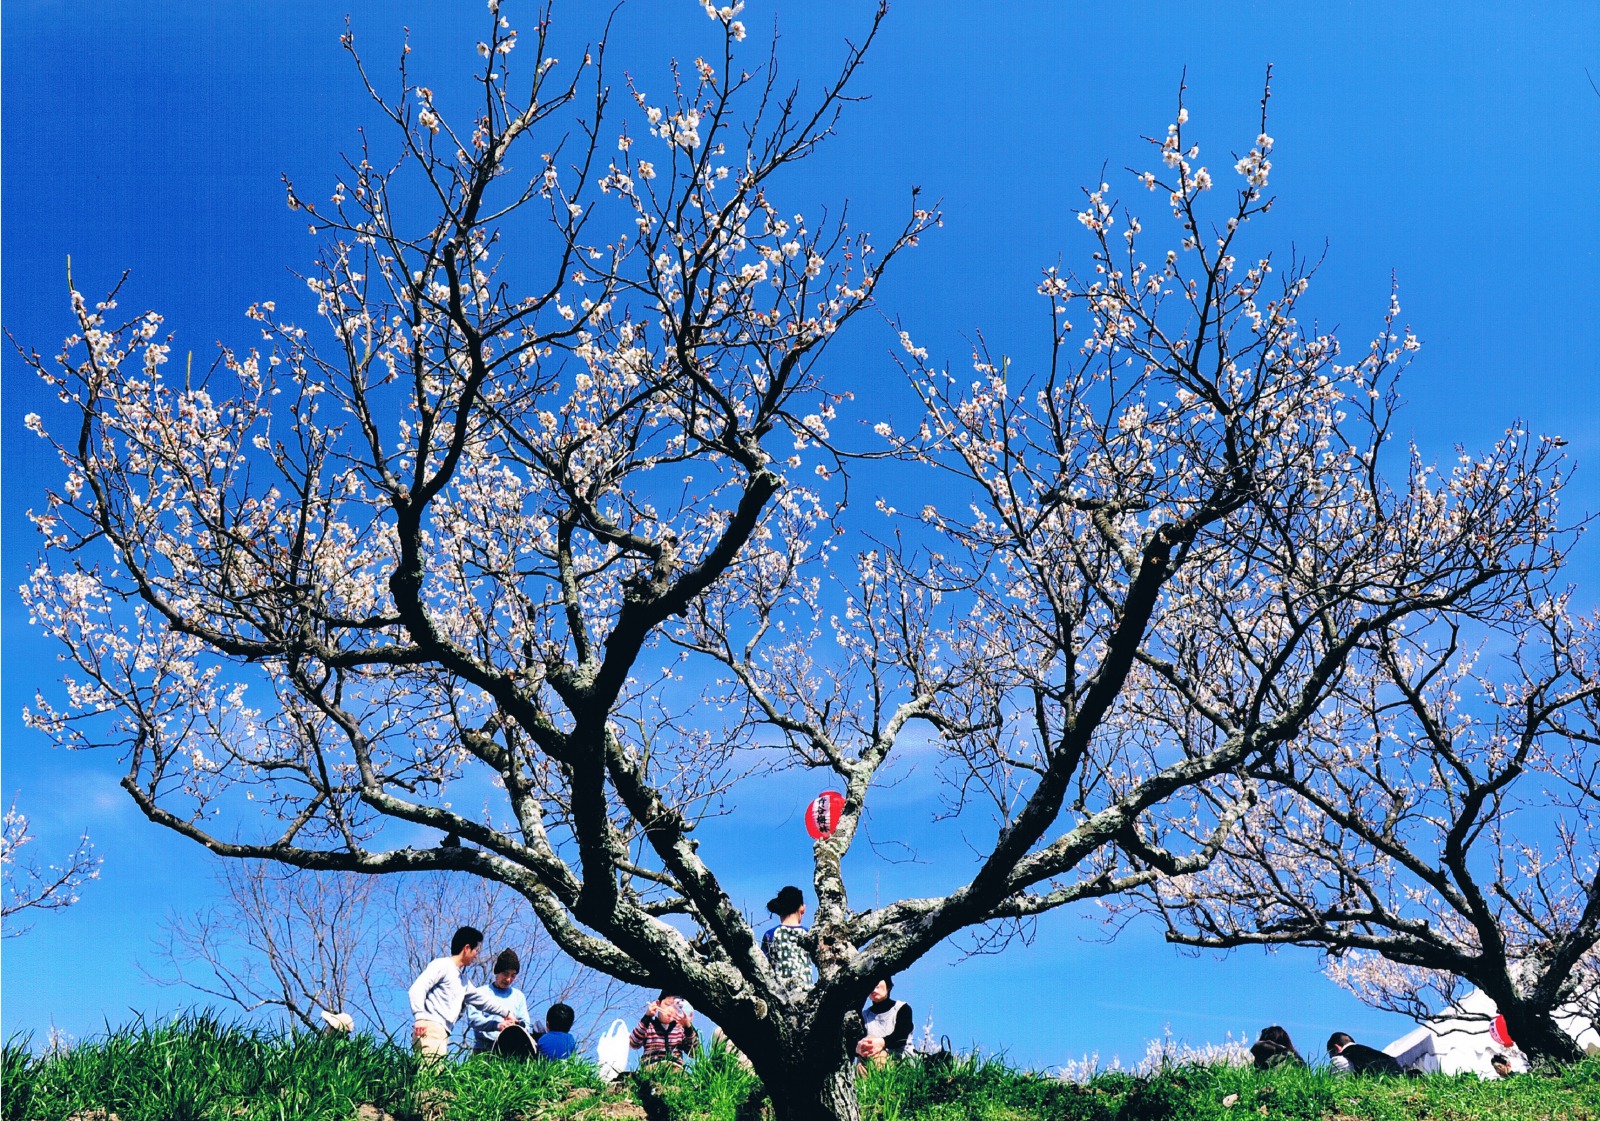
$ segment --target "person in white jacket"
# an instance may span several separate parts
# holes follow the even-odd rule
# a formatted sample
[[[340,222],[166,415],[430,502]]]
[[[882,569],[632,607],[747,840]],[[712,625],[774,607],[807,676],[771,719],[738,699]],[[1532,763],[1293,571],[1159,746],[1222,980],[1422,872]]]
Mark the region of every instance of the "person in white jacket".
[[[469,990],[461,979],[461,970],[471,966],[477,958],[483,939],[482,933],[474,927],[465,926],[458,929],[452,937],[450,955],[432,960],[407,991],[414,1021],[414,1049],[424,1056],[442,1058],[446,1056],[450,1031],[467,1003],[503,1017],[514,1014],[509,1003],[499,1001],[486,990]]]

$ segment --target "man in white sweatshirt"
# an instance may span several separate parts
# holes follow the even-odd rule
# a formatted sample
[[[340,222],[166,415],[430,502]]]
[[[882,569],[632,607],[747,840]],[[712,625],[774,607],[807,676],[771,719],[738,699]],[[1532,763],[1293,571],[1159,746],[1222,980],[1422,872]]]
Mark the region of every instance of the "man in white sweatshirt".
[[[414,1049],[425,1056],[442,1058],[446,1056],[450,1031],[461,1014],[464,1002],[501,1016],[509,1016],[513,1012],[508,1002],[497,1001],[491,994],[468,989],[461,977],[461,970],[472,965],[478,955],[484,935],[475,928],[466,925],[456,931],[451,940],[451,955],[432,960],[407,991],[414,1020]]]

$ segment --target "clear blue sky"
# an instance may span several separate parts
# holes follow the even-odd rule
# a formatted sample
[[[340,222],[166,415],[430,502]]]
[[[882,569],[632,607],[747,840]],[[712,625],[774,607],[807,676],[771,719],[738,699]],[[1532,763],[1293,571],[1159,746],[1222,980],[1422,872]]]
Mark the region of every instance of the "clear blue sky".
[[[1036,353],[1042,336],[1033,289],[1041,266],[1086,260],[1078,187],[1105,178],[1133,199],[1123,167],[1144,158],[1140,136],[1163,132],[1186,67],[1192,130],[1210,154],[1249,146],[1263,72],[1275,64],[1272,244],[1328,257],[1305,306],[1355,340],[1379,321],[1394,272],[1406,318],[1426,344],[1407,386],[1406,424],[1432,456],[1492,441],[1514,418],[1567,438],[1579,472],[1571,513],[1600,510],[1600,396],[1596,354],[1600,209],[1600,102],[1584,71],[1600,72],[1600,8],[1582,4],[1087,4],[1041,0],[983,4],[899,0],[859,84],[872,98],[847,115],[840,135],[791,187],[806,211],[849,197],[859,225],[888,231],[912,183],[943,202],[946,227],[905,260],[880,297],[923,344],[959,363],[974,329],[1011,354]],[[200,361],[218,340],[245,346],[255,337],[241,313],[250,302],[293,294],[313,249],[301,218],[285,209],[278,174],[288,172],[313,198],[325,196],[370,109],[338,44],[343,7],[303,0],[266,5],[8,1],[3,46],[3,323],[19,340],[49,353],[68,330],[64,260],[90,294],[132,269],[123,307],[158,309]],[[21,417],[51,404],[9,351],[3,371],[3,791],[21,791],[46,856],[63,853],[87,826],[106,862],[78,908],[39,920],[31,936],[5,942],[0,1031],[42,1031],[51,1021],[75,1035],[175,1007],[183,998],[145,982],[136,967],[167,908],[191,909],[209,898],[209,865],[201,850],[144,822],[116,786],[116,759],[54,752],[18,718],[35,687],[54,678],[53,653],[34,637],[14,592],[37,555],[25,513],[55,474]],[[1340,1028],[1382,1045],[1409,1025],[1366,1009],[1321,977],[1311,952],[1184,959],[1142,927],[1103,945],[1094,912],[1048,917],[1031,945],[961,963],[940,952],[911,969],[899,989],[950,1038],[1044,1067],[1090,1052],[1134,1058],[1165,1028],[1198,1043],[1280,1022],[1305,1044]],[[446,90],[474,64],[484,5],[359,5],[350,12],[380,78],[410,25],[415,78]],[[776,881],[804,882],[806,846],[797,811],[814,790],[787,783],[746,798],[722,838],[727,849],[753,829],[785,838],[728,877],[756,908]],[[662,87],[668,53],[695,54],[709,23],[692,0],[631,0],[618,15],[617,56],[648,86]],[[866,2],[760,2],[742,16],[757,35],[778,16],[791,73],[819,73],[871,16]],[[831,357],[868,417],[902,408],[885,355],[888,329],[865,323]],[[877,838],[915,840],[927,861],[960,841],[928,828],[925,776],[911,775],[873,821]],[[1600,574],[1592,543],[1574,565],[1590,603]],[[593,34],[576,0],[556,12],[570,34]]]

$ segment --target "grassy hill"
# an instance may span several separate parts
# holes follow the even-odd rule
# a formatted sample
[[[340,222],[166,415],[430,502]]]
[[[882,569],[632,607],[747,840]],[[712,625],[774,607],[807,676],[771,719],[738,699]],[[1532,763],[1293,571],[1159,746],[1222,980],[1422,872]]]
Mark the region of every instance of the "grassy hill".
[[[487,1059],[421,1066],[408,1051],[367,1039],[272,1034],[192,1016],[169,1024],[127,1028],[53,1054],[34,1056],[22,1040],[6,1044],[0,1076],[0,1114],[4,1121],[278,1121],[530,1121],[549,1117],[584,1121],[750,1121],[754,1079],[727,1054],[708,1055],[683,1072],[659,1070],[608,1088],[585,1062],[510,1064]],[[1226,1066],[1174,1066],[1145,1078],[1111,1071],[1080,1085],[1010,1068],[1000,1061],[964,1059],[939,1072],[910,1063],[866,1074],[860,1087],[863,1121],[1255,1121],[1600,1121],[1600,1059],[1551,1075],[1482,1083],[1471,1076],[1340,1080],[1323,1070],[1262,1072]]]

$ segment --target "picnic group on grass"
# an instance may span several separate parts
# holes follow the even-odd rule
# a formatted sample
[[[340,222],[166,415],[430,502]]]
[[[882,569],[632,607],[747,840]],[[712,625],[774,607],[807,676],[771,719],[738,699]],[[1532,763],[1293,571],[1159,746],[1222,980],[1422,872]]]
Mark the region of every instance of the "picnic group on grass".
[[[560,1001],[550,1006],[543,1024],[533,1023],[524,993],[513,985],[521,967],[515,950],[503,950],[495,960],[492,979],[488,983],[468,988],[460,973],[478,958],[484,935],[474,927],[463,926],[453,934],[450,955],[431,960],[408,990],[414,1025],[414,1048],[424,1056],[445,1057],[452,1028],[465,1011],[474,1053],[491,1052],[509,1057],[559,1059],[571,1057],[577,1046],[570,1030],[576,1017],[573,1009]]]
[[[575,1055],[574,1009],[561,1001],[550,1005],[541,1023],[533,1019],[524,993],[514,985],[521,966],[515,950],[503,950],[494,961],[491,981],[469,988],[461,973],[477,961],[484,934],[467,925],[454,933],[449,954],[431,961],[408,990],[414,1025],[414,1047],[421,1055],[444,1058],[453,1026],[465,1014],[473,1053],[514,1058],[560,1060]],[[804,924],[806,905],[800,888],[785,885],[766,906],[777,921],[763,933],[760,944],[781,986],[796,1000],[813,985],[813,939]],[[681,996],[665,989],[645,1006],[643,1015],[627,1036],[628,1047],[639,1052],[640,1067],[662,1062],[684,1065],[700,1046],[692,1007]],[[860,1064],[877,1064],[917,1055],[910,1045],[915,1020],[910,1004],[893,998],[894,979],[884,976],[872,987],[853,1048]],[[1402,1075],[1400,1063],[1381,1050],[1355,1042],[1349,1034],[1336,1031],[1325,1044],[1331,1069],[1338,1075]],[[1250,1050],[1256,1069],[1306,1065],[1283,1026],[1266,1027]],[[1509,1077],[1513,1071],[1506,1055],[1495,1055],[1493,1065],[1497,1077]],[[719,1030],[713,1037],[715,1044],[729,1045]]]
[[[573,1029],[575,1010],[561,1001],[550,1005],[542,1022],[533,1020],[525,994],[515,984],[521,965],[515,950],[503,950],[494,961],[490,982],[469,987],[462,973],[477,962],[485,936],[475,927],[463,926],[452,937],[449,954],[430,961],[408,990],[415,1051],[438,1059],[447,1056],[451,1032],[464,1015],[474,1053],[526,1059],[565,1059],[577,1052]],[[803,923],[806,907],[801,890],[787,885],[767,905],[778,921],[763,934],[761,944],[781,985],[794,997],[802,995],[813,983],[813,942]],[[700,1046],[691,1005],[679,995],[665,990],[646,1005],[643,1016],[628,1035],[628,1046],[640,1053],[639,1064],[685,1063]],[[892,998],[893,978],[882,978],[872,988],[854,1051],[862,1063],[880,1063],[908,1054],[914,1019],[910,1005]],[[715,1041],[726,1043],[719,1031]]]

